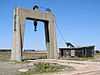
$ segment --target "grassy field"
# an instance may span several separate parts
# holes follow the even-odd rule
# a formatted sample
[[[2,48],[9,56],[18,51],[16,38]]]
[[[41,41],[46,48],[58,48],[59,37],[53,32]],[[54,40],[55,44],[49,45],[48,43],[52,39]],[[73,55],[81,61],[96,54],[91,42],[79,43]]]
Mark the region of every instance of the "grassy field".
[[[23,58],[26,59],[42,59],[47,58],[47,52],[24,52],[23,54]]]
[[[23,59],[42,59],[47,58],[47,52],[23,52]],[[11,52],[5,52],[7,51],[3,52],[0,52],[0,60],[2,61],[6,61],[10,60]],[[91,60],[96,60],[100,59],[100,53],[96,53],[94,57],[81,57],[77,59],[74,60],[76,60],[84,61]],[[75,59],[71,59],[73,60]]]
[[[23,59],[38,59],[47,58],[47,53],[45,52],[23,52]],[[6,61],[10,60],[11,54],[11,52],[0,52],[0,61]]]
[[[0,52],[0,61],[8,61],[10,58],[11,53],[9,52]]]

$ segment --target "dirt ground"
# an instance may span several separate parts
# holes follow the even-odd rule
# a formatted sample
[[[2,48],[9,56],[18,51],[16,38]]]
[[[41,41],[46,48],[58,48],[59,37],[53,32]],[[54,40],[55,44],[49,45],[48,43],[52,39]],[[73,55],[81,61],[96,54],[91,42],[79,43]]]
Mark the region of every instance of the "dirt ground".
[[[64,65],[68,65],[73,67],[76,69],[72,71],[67,71],[52,73],[48,73],[48,74],[49,75],[100,75],[100,63],[98,62],[84,61],[80,61],[66,60],[56,60],[50,59],[52,60],[48,59],[50,60],[46,59],[46,60],[41,59],[43,60],[38,59],[40,60],[33,60],[29,62],[31,63],[18,64],[20,63],[16,64],[11,62],[4,61],[0,61],[0,75],[17,75],[18,74],[18,70],[22,68],[26,68],[28,64],[32,63],[36,63],[41,61],[42,62],[56,63]],[[41,75],[47,75],[47,74],[40,74]]]
[[[43,62],[56,63],[64,65],[68,65],[73,67],[74,69],[75,67],[75,70],[69,71],[65,71],[53,73],[43,74],[39,74],[42,75],[100,75],[100,55],[95,56],[95,59],[86,61],[82,61],[70,60],[62,60],[48,59],[42,59],[32,60],[28,60],[29,63],[15,63],[7,60],[9,59],[5,56],[7,55],[5,55],[2,61],[1,57],[2,58],[4,54],[0,56],[0,75],[18,75],[19,73],[19,71],[17,70],[21,69],[26,68],[30,65],[28,64],[31,64],[39,62]]]
[[[18,68],[20,68],[20,65],[16,65],[8,62],[6,61],[0,61],[0,75],[16,75],[17,73]]]
[[[51,62],[55,63],[53,62],[58,63],[63,65],[67,65],[71,66],[75,68],[75,70],[71,71],[66,71],[60,72],[49,74],[47,75],[100,75],[100,63],[98,62],[84,61],[77,61],[73,60],[75,61],[71,60],[54,60],[50,59],[52,60],[48,59],[50,60],[47,59],[45,60],[35,60],[32,62],[42,61],[40,62],[44,61],[42,62],[47,62],[51,63],[49,62],[53,63]],[[45,75],[47,74],[42,74]]]

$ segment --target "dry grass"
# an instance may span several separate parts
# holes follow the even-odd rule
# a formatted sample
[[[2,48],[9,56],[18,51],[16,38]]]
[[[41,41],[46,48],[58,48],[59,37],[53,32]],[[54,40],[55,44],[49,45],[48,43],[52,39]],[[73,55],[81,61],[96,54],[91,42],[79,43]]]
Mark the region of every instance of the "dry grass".
[[[45,52],[23,52],[23,59],[39,59],[46,58],[47,57],[47,53]],[[0,52],[0,61],[6,61],[10,60],[11,52]]]
[[[60,72],[69,71],[73,71],[75,69],[73,67],[66,65],[62,65],[55,63],[48,63],[40,62],[35,64],[34,64],[30,70],[26,72],[22,73],[24,72],[20,72],[18,75],[42,75],[40,74],[47,75],[48,73],[52,73],[49,75],[53,75],[51,74]]]
[[[11,53],[9,52],[0,52],[0,61],[8,61],[10,58]]]
[[[46,58],[47,56],[47,52],[24,52],[23,54],[23,58],[28,59],[33,59]]]

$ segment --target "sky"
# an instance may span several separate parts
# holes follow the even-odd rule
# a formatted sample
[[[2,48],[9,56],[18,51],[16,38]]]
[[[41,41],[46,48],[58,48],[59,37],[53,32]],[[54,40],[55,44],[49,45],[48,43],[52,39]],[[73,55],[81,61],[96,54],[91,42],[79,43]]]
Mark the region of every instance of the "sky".
[[[32,9],[32,8],[35,4],[39,5],[40,9],[44,11],[47,9],[45,8],[50,8],[54,14],[56,18],[56,28],[57,44],[57,48],[66,47],[65,42],[70,42],[77,47],[93,45],[97,46],[96,47],[96,49],[100,49],[100,0],[0,0],[0,49],[5,48],[12,48],[12,35],[13,27],[12,29],[13,23],[13,9],[17,7],[21,8]],[[32,21],[25,20],[25,27],[24,44],[24,49],[26,49],[45,50],[46,48],[45,44],[44,29],[44,24],[41,22],[39,22],[37,27],[38,31],[36,32],[34,32],[34,26]]]

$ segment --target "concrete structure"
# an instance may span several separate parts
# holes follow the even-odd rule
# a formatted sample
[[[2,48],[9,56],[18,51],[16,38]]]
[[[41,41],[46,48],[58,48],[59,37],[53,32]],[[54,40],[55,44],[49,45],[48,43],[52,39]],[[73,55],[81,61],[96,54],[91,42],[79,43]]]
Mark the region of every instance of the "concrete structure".
[[[59,48],[59,57],[61,58],[65,57],[63,58],[70,57],[90,57],[94,56],[94,54],[95,50],[94,52],[95,46],[88,46],[86,47],[82,47],[74,48],[76,47],[72,48]]]
[[[13,47],[12,49],[11,60],[21,61],[22,59],[22,52],[23,48],[24,34],[25,26],[24,24],[25,20],[30,20],[34,21],[35,30],[36,32],[36,29],[37,21],[41,21],[44,22],[45,35],[46,45],[48,52],[48,58],[52,59],[56,59],[58,55],[57,54],[57,48],[56,39],[55,24],[55,18],[53,14],[50,9],[48,9],[45,11],[41,11],[38,6],[34,6],[33,9],[33,10],[24,9],[20,8],[16,8],[14,11],[13,31]]]

